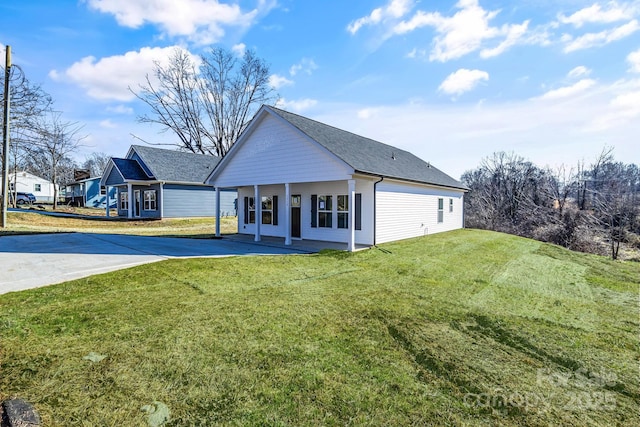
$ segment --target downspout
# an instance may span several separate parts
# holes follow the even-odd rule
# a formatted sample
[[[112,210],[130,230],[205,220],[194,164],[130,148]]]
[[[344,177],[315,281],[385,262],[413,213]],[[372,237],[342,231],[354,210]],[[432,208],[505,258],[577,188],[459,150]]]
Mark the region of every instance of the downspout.
[[[376,191],[377,184],[383,181],[385,177],[381,176],[380,175],[380,179],[374,183],[374,187],[373,200],[374,204],[373,211],[373,246],[376,246],[376,230],[377,228],[376,215],[377,206],[376,199],[377,189]]]

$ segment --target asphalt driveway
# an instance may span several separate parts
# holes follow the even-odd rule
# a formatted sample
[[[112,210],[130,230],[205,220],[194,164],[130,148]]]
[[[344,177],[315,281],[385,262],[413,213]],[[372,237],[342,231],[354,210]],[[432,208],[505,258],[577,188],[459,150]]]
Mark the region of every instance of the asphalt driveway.
[[[297,250],[279,247],[258,245],[226,239],[211,240],[104,234],[80,233],[55,233],[47,234],[4,236],[0,237],[0,294],[49,285],[92,275],[172,258],[209,257],[286,254],[301,253]]]

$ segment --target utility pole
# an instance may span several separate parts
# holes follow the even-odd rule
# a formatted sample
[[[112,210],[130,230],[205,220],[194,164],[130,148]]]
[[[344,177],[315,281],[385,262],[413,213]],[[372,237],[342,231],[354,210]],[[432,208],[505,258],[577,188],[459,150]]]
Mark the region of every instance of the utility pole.
[[[3,140],[2,163],[2,191],[1,216],[0,227],[5,228],[7,224],[8,192],[8,170],[9,134],[9,118],[10,98],[9,93],[10,89],[9,85],[10,81],[11,63],[11,48],[7,44],[6,49],[5,80],[4,85],[4,96],[3,103],[4,107],[3,124]]]

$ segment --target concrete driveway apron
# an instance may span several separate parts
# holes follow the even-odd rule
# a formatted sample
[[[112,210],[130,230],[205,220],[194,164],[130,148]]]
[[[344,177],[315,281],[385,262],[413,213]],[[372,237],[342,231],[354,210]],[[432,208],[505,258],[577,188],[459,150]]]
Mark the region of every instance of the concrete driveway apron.
[[[151,237],[108,234],[76,233],[56,233],[50,234],[21,235],[0,237],[0,294],[49,285],[92,275],[172,258],[212,257],[301,253],[292,249],[264,246],[224,239],[212,240],[180,238]]]

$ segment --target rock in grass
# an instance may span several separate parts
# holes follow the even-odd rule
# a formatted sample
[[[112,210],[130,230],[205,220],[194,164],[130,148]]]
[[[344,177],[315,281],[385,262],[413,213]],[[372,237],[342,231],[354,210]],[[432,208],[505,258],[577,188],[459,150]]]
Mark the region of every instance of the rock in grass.
[[[147,421],[150,427],[159,427],[163,425],[170,420],[170,412],[168,407],[163,402],[155,401],[151,404],[142,406],[141,410],[148,413],[148,417]]]
[[[2,423],[2,427],[35,427],[40,426],[41,421],[39,415],[33,406],[29,403],[21,399],[11,399],[13,400],[8,400],[2,403],[2,407],[0,412],[4,412],[0,421]]]
[[[83,357],[84,360],[88,360],[94,363],[100,362],[101,361],[107,357],[107,355],[101,355],[97,353],[93,352],[90,352],[89,354]]]

